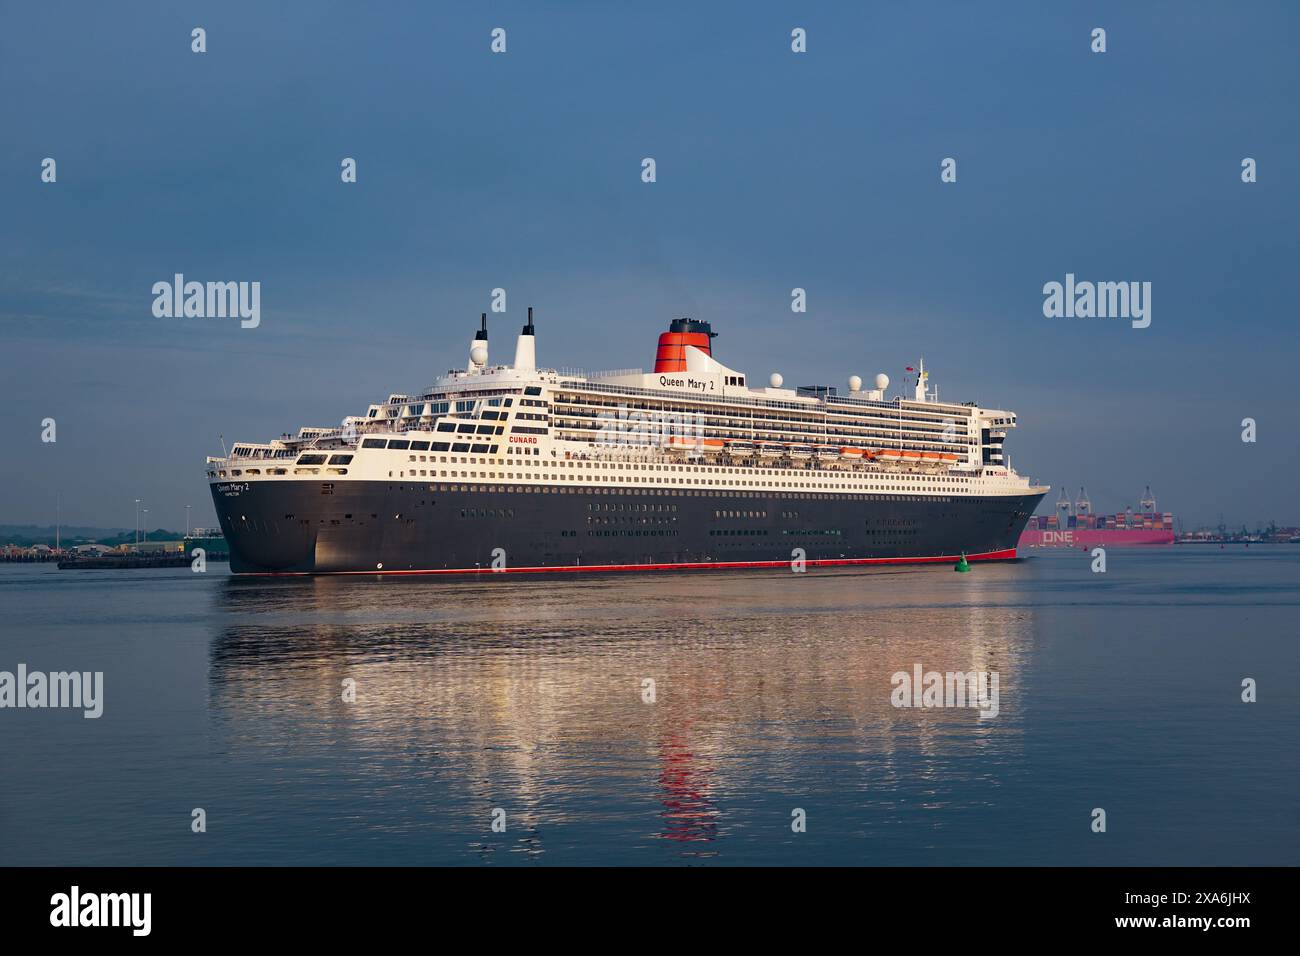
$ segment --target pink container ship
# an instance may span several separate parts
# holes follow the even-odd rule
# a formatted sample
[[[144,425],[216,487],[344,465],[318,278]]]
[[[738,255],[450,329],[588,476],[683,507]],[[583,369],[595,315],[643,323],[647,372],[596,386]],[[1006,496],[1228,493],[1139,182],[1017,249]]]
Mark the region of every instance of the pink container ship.
[[[1175,538],[1173,513],[1156,511],[1156,502],[1148,486],[1137,513],[1130,508],[1121,513],[1106,515],[1094,515],[1085,490],[1081,488],[1079,498],[1072,504],[1063,490],[1053,515],[1032,516],[1018,543],[1019,548],[1073,548],[1149,546],[1171,545]]]

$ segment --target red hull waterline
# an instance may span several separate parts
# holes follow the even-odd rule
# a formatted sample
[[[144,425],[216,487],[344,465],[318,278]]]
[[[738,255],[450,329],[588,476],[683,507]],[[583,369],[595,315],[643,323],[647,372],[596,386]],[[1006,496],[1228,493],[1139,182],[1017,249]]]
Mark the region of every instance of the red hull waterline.
[[[386,575],[461,575],[507,573],[566,573],[686,570],[767,569],[790,568],[791,561],[756,561],[752,562],[702,562],[667,564],[644,564],[500,568],[462,568],[458,569],[346,571],[298,572],[245,572],[242,576]],[[941,556],[835,559],[809,559],[803,563],[809,567],[916,564],[922,564],[959,561],[960,555]],[[1013,548],[991,552],[965,555],[968,561],[1005,561],[1017,559],[1017,550]]]
[[[1018,541],[1018,548],[1068,548],[1089,549],[1095,547],[1141,547],[1171,545],[1174,541],[1174,531],[1165,529],[1085,529],[1025,530]]]

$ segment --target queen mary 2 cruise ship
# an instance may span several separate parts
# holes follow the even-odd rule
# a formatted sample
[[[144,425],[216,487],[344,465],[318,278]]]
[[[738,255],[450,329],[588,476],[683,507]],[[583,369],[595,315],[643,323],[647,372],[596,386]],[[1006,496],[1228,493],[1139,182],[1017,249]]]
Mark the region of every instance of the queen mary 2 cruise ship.
[[[309,427],[266,443],[236,443],[225,457],[207,459],[209,483],[235,574],[566,572],[847,565],[1015,558],[1018,538],[1047,489],[1017,475],[1003,458],[1003,439],[1016,422],[1015,413],[941,401],[918,365],[912,397],[887,397],[888,377],[879,374],[870,390],[854,375],[843,391],[831,386],[785,387],[778,373],[760,387],[713,357],[713,333],[708,322],[677,318],[659,338],[654,371],[624,370],[587,374],[538,367],[531,307],[510,364],[491,364],[485,315],[466,362],[419,395],[397,394],[332,428]]]

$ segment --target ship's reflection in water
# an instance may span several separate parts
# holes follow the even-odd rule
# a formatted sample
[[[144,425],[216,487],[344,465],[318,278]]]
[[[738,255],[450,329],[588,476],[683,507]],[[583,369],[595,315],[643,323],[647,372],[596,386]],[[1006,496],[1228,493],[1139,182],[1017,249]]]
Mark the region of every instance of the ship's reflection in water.
[[[337,855],[315,858],[287,836],[282,858],[303,862],[442,862],[544,858],[558,862],[670,862],[687,856],[731,862],[943,862],[909,855],[941,847],[945,828],[970,826],[1010,775],[1023,774],[1024,703],[1017,697],[1033,638],[1033,612],[1023,590],[1035,572],[1025,563],[981,566],[966,576],[933,567],[856,571],[718,573],[523,580],[504,576],[466,582],[413,578],[231,579],[214,593],[220,629],[211,645],[210,700],[213,742],[235,763],[258,766],[280,800],[275,812],[305,821]],[[996,719],[980,719],[975,709],[907,709],[891,706],[891,676],[919,664],[927,671],[997,672],[1000,698]],[[808,813],[807,833],[790,828],[796,807]],[[505,833],[491,829],[496,809],[504,810]],[[355,681],[355,702],[343,700],[348,680]]]

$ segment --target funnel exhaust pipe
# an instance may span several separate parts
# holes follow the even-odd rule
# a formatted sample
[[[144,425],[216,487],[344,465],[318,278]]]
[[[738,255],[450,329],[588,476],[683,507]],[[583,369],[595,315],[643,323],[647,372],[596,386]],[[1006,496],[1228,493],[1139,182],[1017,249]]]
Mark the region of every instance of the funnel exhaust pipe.
[[[523,328],[517,340],[514,367],[517,371],[534,371],[536,367],[535,346],[535,329],[533,319],[533,308],[529,306],[527,312],[528,316],[527,323]]]

